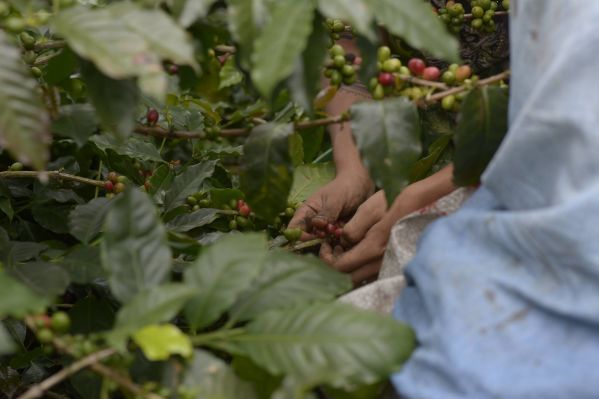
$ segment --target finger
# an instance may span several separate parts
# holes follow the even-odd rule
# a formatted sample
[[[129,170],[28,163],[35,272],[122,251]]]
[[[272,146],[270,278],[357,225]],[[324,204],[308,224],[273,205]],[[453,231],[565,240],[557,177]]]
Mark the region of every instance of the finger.
[[[357,245],[337,258],[332,265],[336,270],[346,273],[351,273],[363,266],[374,261],[378,258],[382,257],[382,254],[377,248],[366,240],[361,242]]]
[[[344,248],[342,246],[338,245],[336,245],[333,251],[333,254],[335,257],[336,258],[342,255],[344,251]]]
[[[376,280],[378,277],[382,262],[382,258],[377,260],[362,267],[351,273],[351,278],[354,285],[356,287],[365,285]]]
[[[348,244],[354,244],[362,240],[370,228],[381,220],[386,211],[386,202],[383,191],[379,191],[366,202],[358,208],[355,215],[352,218],[343,228],[343,232],[342,239],[346,245]]]
[[[288,228],[299,228],[303,231],[300,237],[300,241],[307,241],[312,240],[316,238],[316,236],[310,233],[309,234],[310,226],[309,222],[316,213],[316,210],[307,203],[305,203],[298,208],[293,217],[288,224]]]
[[[326,263],[330,265],[332,265],[333,264],[335,260],[335,256],[333,252],[333,249],[329,243],[325,242],[324,241],[321,245],[319,255],[322,260]]]

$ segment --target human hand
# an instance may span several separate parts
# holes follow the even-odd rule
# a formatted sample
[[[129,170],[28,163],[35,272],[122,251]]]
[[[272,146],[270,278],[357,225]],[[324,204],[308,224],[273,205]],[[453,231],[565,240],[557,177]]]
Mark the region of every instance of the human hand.
[[[357,173],[353,174],[348,173],[339,176],[316,192],[298,208],[294,216],[287,227],[292,228],[301,228],[303,232],[300,239],[304,241],[316,238],[311,232],[313,227],[319,229],[323,229],[330,223],[334,223],[340,220],[350,217],[355,211],[366,199],[371,194],[373,185],[368,176]]]

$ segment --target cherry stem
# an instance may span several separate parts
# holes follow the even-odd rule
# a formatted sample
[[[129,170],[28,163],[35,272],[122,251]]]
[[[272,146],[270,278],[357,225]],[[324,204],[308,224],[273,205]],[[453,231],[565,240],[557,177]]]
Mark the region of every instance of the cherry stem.
[[[49,178],[60,180],[71,181],[90,185],[101,188],[105,186],[103,181],[90,179],[74,175],[64,173],[61,171],[4,171],[0,173],[0,178],[37,178],[41,181],[45,181]]]
[[[321,245],[323,243],[323,239],[316,239],[304,242],[303,242],[289,247],[289,250],[293,252],[298,252],[302,250]]]
[[[459,93],[471,89],[463,85],[458,87],[457,87],[431,95],[418,101],[418,106],[425,106],[436,102],[450,95],[454,95]],[[479,87],[490,85],[508,78],[511,72],[510,70],[507,70],[498,74],[481,80],[472,85]]]
[[[505,16],[509,15],[509,12],[505,11],[496,11],[494,14],[494,16]],[[471,14],[464,14],[463,18],[466,20],[474,19],[474,16]]]

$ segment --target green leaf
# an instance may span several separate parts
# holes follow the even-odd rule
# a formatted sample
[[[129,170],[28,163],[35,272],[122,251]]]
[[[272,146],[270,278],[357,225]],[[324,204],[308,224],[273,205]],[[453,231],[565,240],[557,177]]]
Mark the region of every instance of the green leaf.
[[[377,20],[384,25],[389,32],[405,39],[412,47],[428,51],[433,56],[453,62],[459,62],[459,44],[456,38],[449,33],[438,17],[433,11],[429,3],[418,0],[404,0],[400,2],[393,0],[365,0]]]
[[[127,156],[133,159],[144,162],[148,161],[160,163],[165,163],[154,143],[145,137],[137,136],[132,136],[123,141],[107,135],[95,135],[90,140],[97,148],[106,153],[109,149],[120,155]]]
[[[260,367],[259,367],[247,357],[234,355],[230,365],[234,371],[242,380],[251,382],[255,389],[259,399],[270,399],[274,391],[278,388],[281,383],[282,378],[273,376]]]
[[[88,96],[96,111],[97,116],[105,128],[112,133],[116,134],[120,138],[125,138],[133,131],[137,114],[137,107],[140,99],[140,95],[135,81],[131,79],[125,80],[116,80],[106,76],[99,71],[91,63],[84,63],[81,68],[82,76],[86,84],[87,92]],[[116,97],[114,93],[120,93]]]
[[[75,246],[64,258],[59,265],[67,272],[72,282],[79,284],[88,284],[93,282],[97,279],[105,277],[105,273],[102,267],[100,259],[100,251],[98,247],[86,246]]]
[[[241,61],[244,68],[249,67],[249,60],[253,50],[255,40],[268,15],[268,11],[266,7],[265,0],[228,0],[228,15],[229,29],[238,45],[241,56]]]
[[[124,15],[114,15],[110,7],[93,9],[81,6],[66,9],[55,16],[53,20],[53,26],[56,33],[64,38],[72,49],[82,57],[92,61],[102,73],[114,79],[122,79],[142,75],[151,71],[161,70],[160,59],[143,37],[129,28]],[[152,27],[156,28],[152,23]]]
[[[205,16],[209,10],[209,8],[216,0],[174,0],[173,9],[174,13],[177,17],[180,25],[187,28],[193,24],[198,19]]]
[[[204,181],[214,173],[215,163],[214,161],[209,161],[191,166],[182,173],[175,177],[174,181],[170,188],[166,193],[164,203],[166,211],[169,211],[184,203],[187,197],[197,192]]]
[[[205,399],[256,399],[255,391],[252,385],[240,380],[226,362],[205,351],[197,350],[194,353],[193,359],[183,379],[182,386],[185,390],[193,393],[193,397]]]
[[[117,319],[115,328],[112,333],[113,337],[122,338],[131,334],[148,325],[162,323],[168,321],[177,315],[188,300],[194,295],[195,291],[190,287],[180,284],[171,283],[160,286],[151,288],[140,292],[121,308],[117,315]]]
[[[312,32],[308,40],[306,48],[301,57],[297,59],[293,72],[289,80],[289,85],[292,90],[292,95],[295,101],[305,109],[309,111],[312,109],[313,102],[320,88],[321,80],[322,66],[326,56],[330,40],[321,18],[314,18]]]
[[[286,206],[286,201],[292,185],[292,163],[289,152],[289,138],[293,131],[293,124],[284,125],[264,124],[254,129],[244,145],[244,153],[241,159],[241,167],[240,180],[241,190],[247,195],[247,201],[257,215],[267,220],[273,220]]]
[[[106,217],[104,228],[104,238],[101,244],[103,266],[109,276],[109,284],[112,292],[116,298],[122,302],[126,302],[143,290],[158,285],[167,279],[171,268],[171,253],[166,237],[166,231],[156,214],[156,209],[147,195],[135,189],[129,189],[115,199]]]
[[[13,339],[7,331],[2,323],[0,323],[0,356],[8,355],[14,352],[17,348],[17,347]]]
[[[4,237],[0,242],[1,246],[0,247],[0,261],[9,265],[30,260],[39,257],[40,253],[48,249],[48,246],[44,244],[33,242],[13,241],[8,243],[8,236],[4,243]]]
[[[20,318],[28,314],[42,311],[48,302],[48,300],[32,291],[16,279],[10,276],[4,271],[0,270],[0,319],[9,316]]]
[[[76,70],[79,64],[77,56],[68,48],[65,48],[56,56],[50,59],[43,71],[43,77],[45,82],[51,85],[57,85],[69,78]]]
[[[260,272],[267,254],[266,247],[266,239],[262,234],[256,233],[228,235],[204,250],[193,264],[184,271],[184,282],[197,293],[191,301],[186,306],[185,313],[190,324],[195,328],[199,328],[207,326],[214,321],[235,302],[239,294],[245,290]]]
[[[101,197],[92,200],[86,204],[77,206],[70,212],[69,217],[70,234],[85,244],[89,243],[98,235],[102,228],[105,217],[111,207],[112,203],[109,199]]]
[[[293,70],[295,62],[306,46],[312,27],[312,23],[314,16],[314,5],[312,1],[280,0],[276,4],[270,20],[256,40],[252,59],[253,63],[252,76],[254,83],[263,96],[269,97],[277,83],[290,75]]]
[[[454,183],[461,186],[477,185],[480,181],[480,177],[499,147],[508,129],[508,90],[496,87],[485,87],[472,90],[462,104],[458,125],[454,137],[455,150],[454,159]]]
[[[219,90],[239,84],[243,81],[243,77],[242,73],[238,70],[236,66],[234,57],[229,57],[225,63],[222,67],[219,72],[219,76],[220,80]]]
[[[321,13],[329,18],[340,19],[348,23],[359,32],[373,42],[376,38],[371,25],[372,19],[372,12],[366,0],[319,0],[318,7]]]
[[[40,170],[44,168],[49,156],[48,148],[51,141],[48,130],[49,118],[38,95],[38,86],[21,60],[20,50],[10,43],[4,31],[0,31],[0,91],[0,145],[10,151],[12,155],[20,161]]]
[[[0,198],[0,211],[1,211],[8,217],[9,221],[11,223],[15,213],[10,200],[9,198],[1,197]]]
[[[31,209],[34,220],[41,226],[57,234],[65,234],[69,233],[68,219],[72,206],[69,204],[60,205],[54,204],[35,204]]]
[[[43,262],[30,262],[26,263],[10,265],[7,269],[11,276],[18,280],[30,289],[39,295],[50,298],[63,294],[70,282],[68,274],[60,267],[54,264]]]
[[[282,250],[273,250],[269,254],[264,267],[259,276],[249,289],[240,296],[231,312],[231,317],[238,320],[248,320],[268,311],[284,309],[316,302],[322,302],[329,301],[352,288],[349,277],[327,266],[315,257],[294,255]]]
[[[430,145],[427,156],[419,160],[414,164],[410,175],[410,179],[412,182],[420,180],[426,177],[430,173],[432,169],[451,142],[452,138],[452,135],[442,135]]]
[[[147,191],[153,198],[155,202],[159,205],[163,205],[165,196],[167,191],[171,185],[175,177],[175,173],[174,172],[169,165],[160,165],[154,172],[150,178],[148,178],[150,186]]]
[[[410,183],[410,173],[413,163],[417,161],[421,153],[419,114],[414,103],[403,97],[382,101],[363,102],[352,106],[352,129],[364,163],[377,186],[384,189],[388,203],[391,204],[399,193]]]
[[[149,325],[136,332],[133,336],[133,340],[140,348],[143,352],[146,358],[151,361],[160,361],[167,360],[172,355],[179,355],[185,358],[191,357],[193,353],[193,346],[188,336],[183,333],[174,325],[169,324],[164,325]]]
[[[94,134],[98,127],[98,121],[93,107],[88,104],[71,104],[60,107],[60,116],[52,125],[52,131],[61,136],[72,138],[80,148],[86,144],[89,137]]]
[[[302,165],[298,167],[294,170],[293,184],[288,199],[288,203],[297,204],[305,201],[320,188],[334,179],[336,174],[334,164],[330,162],[328,163],[321,163]]]
[[[190,231],[196,228],[208,225],[218,219],[221,211],[217,209],[203,208],[188,214],[179,215],[167,223],[167,228],[175,232],[182,233]]]
[[[326,382],[335,387],[355,387],[355,385],[372,383],[386,378],[400,369],[415,347],[415,336],[410,328],[401,324],[389,317],[356,309],[349,305],[337,304],[303,306],[292,310],[274,311],[260,316],[247,326],[245,334],[229,338],[256,363],[276,375],[285,374],[307,382]]]
[[[113,328],[115,317],[115,311],[107,299],[103,299],[90,296],[78,301],[69,312],[72,325],[70,331],[73,334],[90,334],[109,330]]]

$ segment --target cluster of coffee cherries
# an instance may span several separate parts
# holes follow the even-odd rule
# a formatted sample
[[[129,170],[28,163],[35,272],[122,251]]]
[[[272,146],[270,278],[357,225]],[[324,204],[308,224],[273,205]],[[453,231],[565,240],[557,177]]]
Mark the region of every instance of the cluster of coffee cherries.
[[[39,342],[43,345],[47,345],[48,351],[51,352],[52,348],[51,344],[56,336],[64,334],[69,331],[71,324],[71,320],[67,313],[59,311],[50,316],[47,314],[40,314],[33,317],[33,323],[35,327],[36,336]]]
[[[330,223],[318,218],[311,220],[309,232],[318,238],[326,241],[333,246],[339,245],[341,243],[341,239],[343,232],[344,222],[340,221]],[[286,228],[283,233],[285,237],[289,242],[293,243],[300,239],[302,232],[302,230],[298,228]]]
[[[494,20],[495,12],[499,5],[494,1],[490,0],[471,0],[471,11],[473,19],[472,19],[470,24],[473,29],[491,33],[496,31],[496,25]],[[509,8],[509,1],[508,6]]]
[[[346,31],[346,27],[345,23],[341,20],[328,18],[326,21],[326,26],[331,36],[331,39],[333,42],[340,39],[343,32]]]
[[[477,75],[473,75],[472,68],[468,65],[451,64],[445,72],[443,72],[441,79],[449,86],[459,86],[463,85],[467,89],[472,89],[479,79]],[[468,92],[467,90],[456,94],[445,96],[441,101],[441,106],[444,110],[456,112],[459,110],[462,100],[467,96]]]
[[[121,193],[125,191],[126,187],[127,177],[120,175],[114,171],[110,171],[107,176],[106,180],[104,183],[104,188],[107,192],[106,197],[111,199],[115,195]]]
[[[338,86],[342,84],[351,85],[357,81],[356,66],[360,65],[362,61],[360,57],[357,57],[353,54],[347,54],[341,45],[335,44],[329,50],[329,54],[330,58],[326,64],[326,68],[324,72],[324,76],[330,79],[330,84],[333,86]]]
[[[462,29],[464,21],[465,9],[461,3],[455,2],[450,0],[446,3],[445,7],[438,9],[439,18],[447,25],[449,31],[457,35]]]

